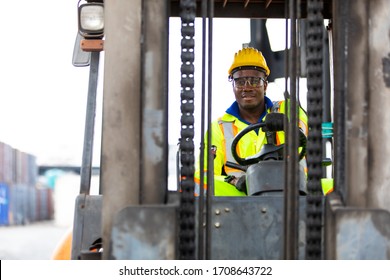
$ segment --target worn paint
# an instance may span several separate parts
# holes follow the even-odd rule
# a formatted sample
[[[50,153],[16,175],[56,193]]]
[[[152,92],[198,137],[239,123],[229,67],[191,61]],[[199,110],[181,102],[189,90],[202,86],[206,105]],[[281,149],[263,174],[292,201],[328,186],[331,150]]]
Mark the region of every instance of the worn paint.
[[[390,52],[387,57],[383,57],[382,59],[383,73],[383,79],[386,86],[386,87],[390,87]]]

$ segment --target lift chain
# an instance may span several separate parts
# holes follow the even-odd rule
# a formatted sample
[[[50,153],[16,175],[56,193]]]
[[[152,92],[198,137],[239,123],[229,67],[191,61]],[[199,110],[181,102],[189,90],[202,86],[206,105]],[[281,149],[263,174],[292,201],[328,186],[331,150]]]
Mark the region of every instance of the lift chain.
[[[194,153],[194,115],[194,45],[194,39],[195,29],[194,25],[196,13],[196,0],[181,0],[180,5],[181,11],[180,15],[181,19],[181,32],[182,36],[181,45],[181,58],[182,62],[181,69],[181,134],[180,142],[181,174],[181,180],[180,184],[181,188],[180,213],[179,246],[179,255],[180,259],[195,259],[195,215],[194,192],[194,164],[195,160]]]
[[[306,259],[321,259],[322,231],[323,203],[323,196],[321,187],[322,169],[322,89],[323,85],[322,76],[323,70],[322,66],[323,60],[323,29],[324,29],[322,12],[323,4],[323,0],[308,0],[307,3],[307,62],[307,85],[308,89],[307,100],[307,107],[309,132],[307,146],[308,182],[307,210],[306,233]]]

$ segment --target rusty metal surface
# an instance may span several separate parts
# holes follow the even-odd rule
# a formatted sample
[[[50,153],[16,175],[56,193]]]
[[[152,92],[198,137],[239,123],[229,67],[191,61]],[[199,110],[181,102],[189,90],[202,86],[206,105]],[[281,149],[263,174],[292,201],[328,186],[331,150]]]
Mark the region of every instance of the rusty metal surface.
[[[382,209],[368,209],[352,207],[345,207],[342,203],[338,195],[332,194],[327,198],[326,209],[325,234],[326,238],[325,245],[325,259],[332,259],[355,260],[386,260],[390,259],[390,212]]]
[[[283,259],[283,201],[284,197],[281,195],[272,195],[274,196],[242,197],[213,197],[211,228],[211,259]],[[305,213],[306,201],[304,195],[299,198],[299,221],[297,230],[298,240],[297,244],[298,258],[303,260],[305,249]]]
[[[176,258],[176,246],[177,210],[177,206],[173,205],[165,205],[160,206],[156,205],[150,206],[130,206],[125,208],[119,212],[113,224],[112,230],[111,249],[109,253],[109,259],[124,260],[124,259],[133,260],[167,260]]]
[[[278,195],[260,197],[213,197],[211,227],[210,259],[282,259],[282,234],[283,196]],[[174,197],[169,205],[161,206],[156,205],[130,206],[120,211],[113,224],[111,249],[109,259],[155,259],[160,260],[177,258],[177,253],[175,248],[177,240],[176,234],[178,229],[177,216],[178,197]],[[304,259],[305,245],[305,208],[306,202],[305,197],[300,197],[298,237],[298,253],[299,259]]]
[[[388,0],[377,0],[375,1],[370,1],[369,18],[370,33],[368,39],[368,57],[367,78],[369,83],[368,88],[368,138],[369,138],[367,155],[368,159],[369,175],[368,179],[369,183],[368,206],[383,208],[390,212],[390,193],[389,189],[390,179],[389,175],[390,165],[390,146],[386,143],[380,144],[383,140],[390,138],[390,130],[385,128],[390,122],[390,112],[388,109],[390,105],[390,6]]]
[[[90,195],[80,194],[76,199],[75,209],[73,230],[72,251],[71,255],[72,259],[79,259],[83,252],[89,252],[89,249],[93,243],[97,240],[102,237],[101,228],[101,220],[102,202],[103,200],[101,195]]]
[[[89,83],[88,90],[87,103],[85,124],[84,135],[84,140],[82,161],[82,165],[80,171],[80,194],[89,194],[91,181],[92,169],[93,146],[95,123],[96,107],[97,101],[96,101],[98,81],[99,70],[100,52],[91,52],[90,66]]]
[[[359,260],[382,259],[390,259],[390,213],[384,210],[346,209],[336,211],[336,241],[337,251],[335,257],[337,259],[354,259]]]
[[[384,40],[383,34],[389,34],[390,26],[389,16],[390,10],[387,1],[367,1],[363,0],[353,1],[337,1],[335,9],[334,29],[335,33],[334,41],[335,113],[335,185],[347,206],[354,207],[390,209],[389,203],[390,195],[388,191],[389,178],[388,174],[390,150],[387,145],[379,144],[389,137],[388,132],[382,125],[390,121],[390,115],[388,109],[390,102],[390,89],[386,84],[386,62],[389,56],[390,40]]]
[[[345,106],[346,102],[347,71],[347,67],[345,67],[347,59],[347,53],[344,49],[348,38],[347,33],[347,25],[348,21],[347,14],[349,3],[348,1],[337,1],[335,4],[335,17],[332,23],[332,29],[333,55],[334,65],[339,65],[339,67],[334,67],[334,102],[333,106],[334,114],[334,156],[334,179],[337,190],[341,195],[343,197],[347,196],[348,191],[346,186],[348,179],[346,175],[346,151],[345,147],[346,143],[346,110]]]
[[[141,52],[142,1],[123,1],[117,2],[109,1],[105,2],[105,46],[103,100],[102,139],[101,156],[101,184],[103,192],[103,238],[104,244],[103,259],[108,251],[105,246],[109,244],[112,222],[119,210],[128,205],[139,204],[140,196],[140,191],[141,125]]]
[[[285,0],[214,0],[214,17],[250,18],[285,18]],[[171,0],[171,16],[179,16],[180,10],[180,0]],[[332,0],[324,0],[324,18],[330,18],[332,14]],[[302,17],[306,17],[306,0],[301,0],[301,5]],[[197,0],[197,16],[201,16],[201,12],[202,0]]]
[[[142,190],[140,203],[153,204],[164,203],[166,198],[168,167],[168,111],[167,107],[168,99],[168,30],[166,27],[168,24],[168,7],[166,1],[154,0],[144,2],[143,31],[142,62],[142,124],[141,157],[142,158],[141,181]]]
[[[369,80],[367,66],[369,60],[368,53],[369,47],[367,39],[369,35],[368,1],[362,0],[357,0],[348,8],[347,15],[348,19],[347,34],[348,39],[347,44],[347,62],[344,67],[347,67],[346,94],[346,151],[347,155],[346,162],[348,183],[347,187],[351,190],[353,185],[353,191],[350,191],[347,196],[347,206],[363,207],[367,206],[368,182],[368,138],[368,90]]]

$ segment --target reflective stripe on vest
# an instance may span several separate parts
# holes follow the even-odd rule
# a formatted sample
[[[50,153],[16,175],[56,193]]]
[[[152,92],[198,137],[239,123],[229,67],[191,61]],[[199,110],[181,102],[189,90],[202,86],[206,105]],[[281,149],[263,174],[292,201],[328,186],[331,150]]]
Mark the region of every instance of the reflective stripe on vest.
[[[220,120],[218,122],[221,126],[222,124],[225,140],[225,147],[226,157],[226,161],[230,161],[236,163],[237,163],[234,158],[231,152],[231,145],[235,136],[233,130],[233,122],[228,122]]]
[[[221,120],[217,122],[221,125],[222,125],[224,137],[225,139],[225,162],[229,161],[234,163],[238,163],[237,162],[234,158],[231,151],[231,145],[235,137],[233,129],[233,122],[229,122]],[[239,170],[228,167],[224,164],[224,169],[227,175],[233,175],[237,177],[242,175],[244,172]]]

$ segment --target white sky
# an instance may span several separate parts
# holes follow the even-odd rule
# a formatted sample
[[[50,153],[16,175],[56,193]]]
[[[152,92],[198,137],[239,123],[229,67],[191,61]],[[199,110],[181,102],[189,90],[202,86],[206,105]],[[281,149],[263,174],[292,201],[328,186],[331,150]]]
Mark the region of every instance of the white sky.
[[[21,0],[19,1],[3,1],[0,11],[0,33],[2,37],[0,47],[0,65],[1,69],[0,96],[0,141],[5,142],[13,147],[37,156],[39,162],[69,161],[81,161],[88,77],[88,68],[75,68],[72,64],[72,53],[77,30],[77,1],[61,0],[54,1],[44,0],[37,1]]]
[[[0,10],[0,32],[2,36],[0,47],[1,80],[0,85],[0,141],[8,144],[17,149],[36,155],[39,164],[68,164],[81,165],[88,82],[89,68],[77,68],[72,65],[72,55],[77,29],[77,0],[38,1],[20,0],[18,1],[4,1]],[[249,20],[237,19],[214,19],[213,60],[213,118],[219,117],[234,100],[231,85],[227,80],[227,71],[232,61],[234,53],[250,40]],[[171,36],[170,51],[170,74],[169,85],[170,89],[169,142],[173,145],[177,143],[180,133],[178,124],[180,120],[180,20],[176,18],[171,21],[171,34],[179,34],[178,36]],[[201,75],[201,24],[201,19],[197,19],[196,48],[196,103],[200,103]],[[99,155],[101,116],[98,111],[96,122],[96,131],[94,163],[98,165]],[[280,86],[269,86],[268,95],[273,99],[283,98],[283,82]],[[99,100],[102,94],[102,85],[98,89]],[[196,116],[200,115],[200,107],[196,106]],[[194,142],[199,141],[198,134]]]

